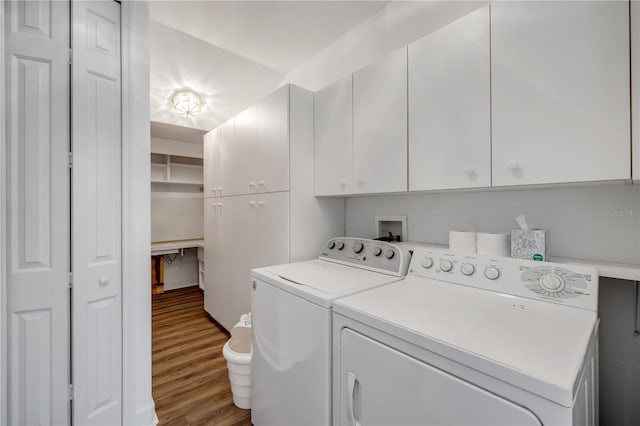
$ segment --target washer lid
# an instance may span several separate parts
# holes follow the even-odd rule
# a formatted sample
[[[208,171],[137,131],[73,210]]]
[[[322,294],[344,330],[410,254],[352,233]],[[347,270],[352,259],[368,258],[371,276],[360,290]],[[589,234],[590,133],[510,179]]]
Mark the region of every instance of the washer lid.
[[[572,407],[576,385],[597,321],[595,312],[467,287],[409,275],[404,281],[338,300],[334,304],[334,311],[343,315],[365,323],[417,345],[567,407]]]
[[[381,273],[361,269],[332,262],[317,259],[308,261],[266,267],[252,270],[252,276],[327,308],[332,306],[332,301],[337,298],[345,296],[399,280],[400,278]]]

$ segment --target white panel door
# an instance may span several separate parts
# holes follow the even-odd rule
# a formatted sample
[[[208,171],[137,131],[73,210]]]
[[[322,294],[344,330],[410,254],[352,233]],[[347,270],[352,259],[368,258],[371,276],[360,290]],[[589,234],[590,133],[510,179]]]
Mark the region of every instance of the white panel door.
[[[257,104],[257,142],[255,148],[250,154],[253,180],[257,187],[257,192],[266,192],[287,191],[289,187],[289,128],[290,86],[285,86]]]
[[[620,1],[575,1],[547,2],[526,1],[522,2],[494,2],[491,6],[492,70],[492,168],[494,186],[621,179],[630,178],[629,2]]]
[[[405,47],[370,65],[354,73],[353,78],[353,177],[355,182],[354,193],[378,193],[407,191],[407,48]]]
[[[464,425],[509,425],[532,426],[541,424],[535,415],[528,410],[496,395],[362,335],[345,328],[340,334],[340,372],[339,419],[341,425]]]
[[[6,155],[5,159],[7,206],[6,238],[7,302],[7,342],[8,351],[7,366],[7,420],[10,425],[56,425],[69,423],[69,403],[67,391],[69,383],[69,260],[69,170],[68,165],[69,137],[69,2],[23,1],[19,2],[3,2],[5,26],[6,101]]]
[[[82,425],[113,425],[122,423],[122,331],[121,308],[121,134],[120,13],[120,4],[113,1],[74,1],[72,5],[73,26],[72,31],[73,62],[72,67],[72,149],[75,161],[72,171],[72,267],[74,282],[72,293],[73,305],[73,343],[74,423]]]
[[[221,179],[220,189],[217,194],[220,196],[234,195],[234,188],[238,185],[234,166],[235,123],[235,119],[232,118],[218,127],[218,141],[219,147],[215,152],[219,154],[219,164],[221,167]]]
[[[225,145],[229,154],[224,160],[224,164],[233,171],[235,179],[231,182],[232,186],[224,195],[234,195],[249,194],[257,192],[257,183],[255,165],[258,161],[257,148],[258,144],[257,139],[257,106],[252,106],[235,116],[235,137],[232,146]]]
[[[432,190],[462,188],[487,187],[491,185],[490,48],[489,5],[487,5],[409,45],[408,49],[409,103],[409,190]]]
[[[341,195],[353,192],[353,132],[352,87],[353,77],[350,75],[316,92],[314,102],[315,127],[314,131],[315,195]]]

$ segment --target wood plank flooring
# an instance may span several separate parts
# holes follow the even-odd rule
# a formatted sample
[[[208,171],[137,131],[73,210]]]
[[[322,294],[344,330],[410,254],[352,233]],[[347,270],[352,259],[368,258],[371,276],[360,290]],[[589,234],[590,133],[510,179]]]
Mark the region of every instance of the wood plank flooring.
[[[230,336],[210,318],[203,308],[203,296],[197,286],[183,289],[173,290],[152,296],[152,351],[153,396],[160,425],[212,425],[221,426],[250,425],[250,410],[239,409],[233,405],[226,363],[222,353],[222,347]]]

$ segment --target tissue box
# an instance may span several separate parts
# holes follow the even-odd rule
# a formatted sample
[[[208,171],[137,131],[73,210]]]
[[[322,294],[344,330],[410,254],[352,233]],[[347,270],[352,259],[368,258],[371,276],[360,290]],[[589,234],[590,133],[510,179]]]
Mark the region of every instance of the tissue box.
[[[546,260],[546,231],[537,229],[529,230],[515,229],[511,231],[511,257],[529,260],[542,261]]]

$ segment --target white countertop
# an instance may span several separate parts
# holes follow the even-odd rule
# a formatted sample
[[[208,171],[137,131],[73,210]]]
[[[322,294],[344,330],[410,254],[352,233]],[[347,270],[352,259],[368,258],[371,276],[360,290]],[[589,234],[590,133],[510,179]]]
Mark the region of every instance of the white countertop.
[[[199,239],[195,240],[189,240],[169,242],[153,243],[151,245],[151,254],[156,255],[176,253],[182,249],[193,248],[204,248],[204,239]]]

